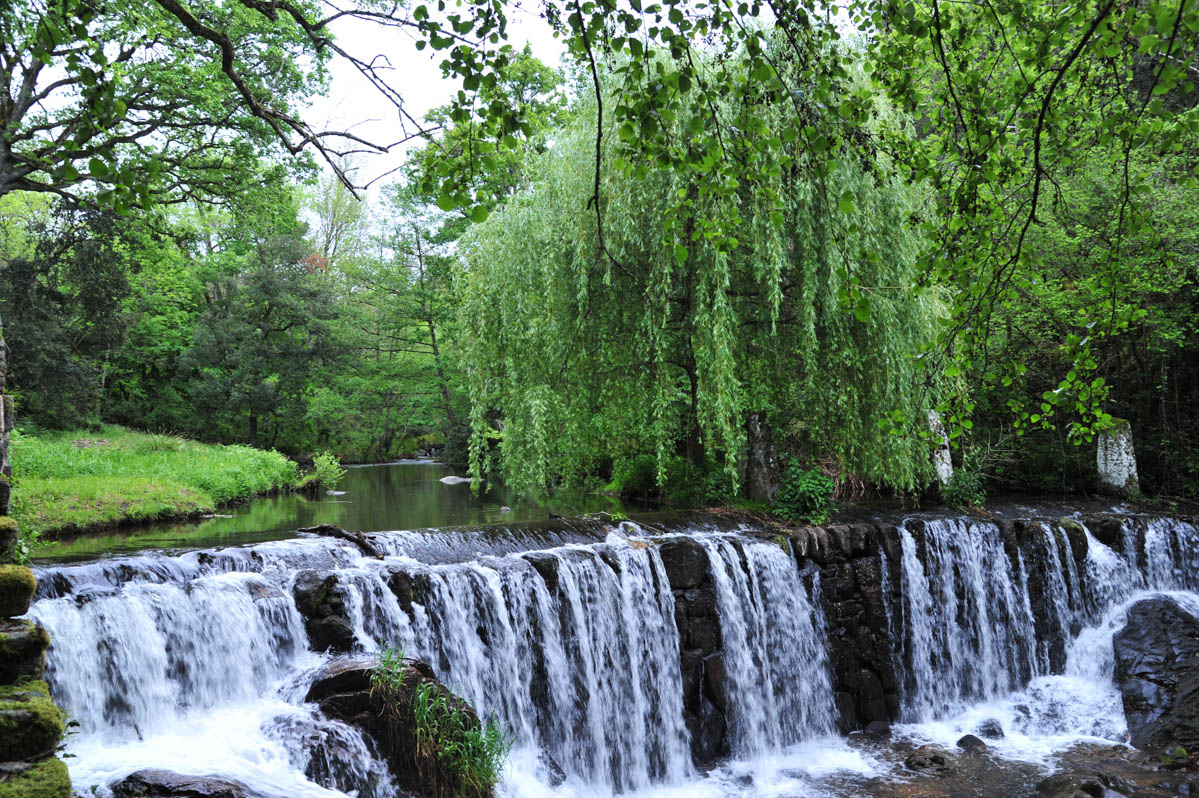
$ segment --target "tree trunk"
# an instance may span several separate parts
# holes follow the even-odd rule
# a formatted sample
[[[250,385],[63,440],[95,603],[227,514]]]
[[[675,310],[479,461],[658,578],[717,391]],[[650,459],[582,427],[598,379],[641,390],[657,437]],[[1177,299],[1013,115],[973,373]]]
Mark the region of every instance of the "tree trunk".
[[[248,442],[251,447],[257,448],[258,444],[258,417],[255,413],[251,412],[249,419]]]

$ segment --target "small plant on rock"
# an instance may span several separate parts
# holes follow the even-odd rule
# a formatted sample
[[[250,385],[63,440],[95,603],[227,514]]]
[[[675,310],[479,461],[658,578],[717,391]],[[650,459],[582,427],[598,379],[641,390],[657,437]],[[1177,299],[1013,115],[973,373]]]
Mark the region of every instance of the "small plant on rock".
[[[390,760],[401,781],[430,794],[468,798],[490,798],[501,778],[503,766],[513,741],[494,714],[482,723],[469,704],[418,668],[424,667],[405,659],[402,650],[386,645],[380,652],[370,678],[372,698],[379,700],[392,751],[401,752]]]

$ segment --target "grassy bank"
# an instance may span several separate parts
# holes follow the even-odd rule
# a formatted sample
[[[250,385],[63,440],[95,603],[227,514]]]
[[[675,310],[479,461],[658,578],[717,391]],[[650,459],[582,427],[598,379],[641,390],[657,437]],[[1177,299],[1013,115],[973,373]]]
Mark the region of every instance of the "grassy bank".
[[[295,486],[297,479],[296,465],[278,452],[257,450],[250,447],[202,444],[174,436],[140,433],[116,426],[104,426],[97,431],[17,432],[13,437],[11,452],[15,481],[11,511],[24,533],[36,536],[59,530],[78,530],[122,523],[164,519],[213,510],[220,504]]]

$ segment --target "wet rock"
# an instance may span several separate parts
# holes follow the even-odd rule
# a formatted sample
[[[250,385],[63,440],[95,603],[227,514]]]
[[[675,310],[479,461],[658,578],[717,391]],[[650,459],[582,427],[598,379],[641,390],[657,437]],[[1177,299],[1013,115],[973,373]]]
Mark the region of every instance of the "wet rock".
[[[39,680],[45,671],[45,652],[50,642],[49,635],[43,627],[29,620],[17,620],[0,619],[0,683],[9,684],[22,679]]]
[[[978,727],[977,731],[979,736],[985,739],[993,740],[1005,738],[1005,734],[1001,723],[995,719],[989,719],[982,722]]]
[[[566,774],[554,758],[546,749],[542,748],[539,752],[538,757],[538,770],[542,781],[552,788],[558,787],[565,783],[566,779]]]
[[[1159,596],[1139,601],[1128,610],[1126,626],[1113,638],[1116,667],[1116,680],[1120,687],[1132,745],[1150,751],[1163,751],[1179,746],[1189,751],[1199,749],[1199,620],[1169,597]]]
[[[970,734],[966,734],[957,741],[956,746],[961,749],[970,752],[978,752],[985,751],[987,747],[986,743],[980,738]]]
[[[672,590],[683,590],[699,586],[708,576],[709,562],[708,555],[702,544],[690,538],[680,538],[668,539],[659,546],[659,552]]]
[[[949,768],[949,760],[945,752],[932,746],[924,746],[913,751],[904,760],[905,767],[911,770],[927,772],[933,774],[938,774],[947,772]]]
[[[867,723],[863,731],[864,734],[870,737],[878,739],[889,739],[891,735],[891,727],[889,723],[882,721],[872,721]]]
[[[451,707],[460,717],[454,725],[458,734],[479,730],[482,726],[474,709],[438,681],[427,663],[409,659],[403,661],[401,678],[374,689],[370,679],[376,663],[369,657],[343,657],[326,664],[317,674],[304,700],[317,703],[324,715],[357,728],[371,740],[400,786],[421,795],[478,795],[477,790],[461,783],[461,773],[444,768],[437,756],[449,745],[462,744],[462,740],[448,740],[432,746],[418,738],[413,719],[413,700],[422,692],[433,693],[428,703]]]
[[[561,562],[558,557],[547,552],[530,552],[522,556],[540,575],[551,593],[557,593],[559,584],[559,567]]]
[[[1083,519],[1084,523],[1090,530],[1095,538],[1104,545],[1118,551],[1123,550],[1124,536],[1124,519],[1113,516],[1091,516]]]
[[[347,652],[352,649],[356,641],[352,625],[345,616],[345,593],[335,573],[308,569],[298,573],[293,585],[293,593],[298,611],[304,618],[311,645],[317,651]]]
[[[280,796],[270,796],[251,790],[241,783],[212,776],[187,776],[167,771],[149,769],[133,773],[111,787],[113,798],[284,798]]]
[[[264,581],[252,581],[248,583],[248,590],[251,596],[255,601],[284,598],[284,594],[276,586]]]
[[[278,717],[264,727],[264,732],[285,746],[292,764],[315,783],[327,788],[368,798],[378,795],[379,786],[390,781],[385,766],[378,762],[357,732],[344,723],[310,716],[289,714]]]

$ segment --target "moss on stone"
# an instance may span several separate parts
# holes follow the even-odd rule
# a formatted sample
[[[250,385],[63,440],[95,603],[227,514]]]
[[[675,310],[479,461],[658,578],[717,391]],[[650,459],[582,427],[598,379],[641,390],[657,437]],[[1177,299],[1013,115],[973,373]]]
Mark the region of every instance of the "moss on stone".
[[[71,798],[72,793],[68,769],[64,762],[56,757],[50,757],[34,765],[28,770],[22,773],[9,775],[4,781],[0,781],[0,798]]]
[[[36,587],[36,580],[32,571],[27,567],[15,565],[0,565],[0,617],[12,617],[25,614],[28,608]]]
[[[34,681],[0,687],[0,761],[24,761],[52,753],[60,742],[65,729],[62,714],[50,697],[47,684],[43,681]]]
[[[0,536],[7,532],[15,532],[19,530],[16,522],[12,517],[0,515]]]

